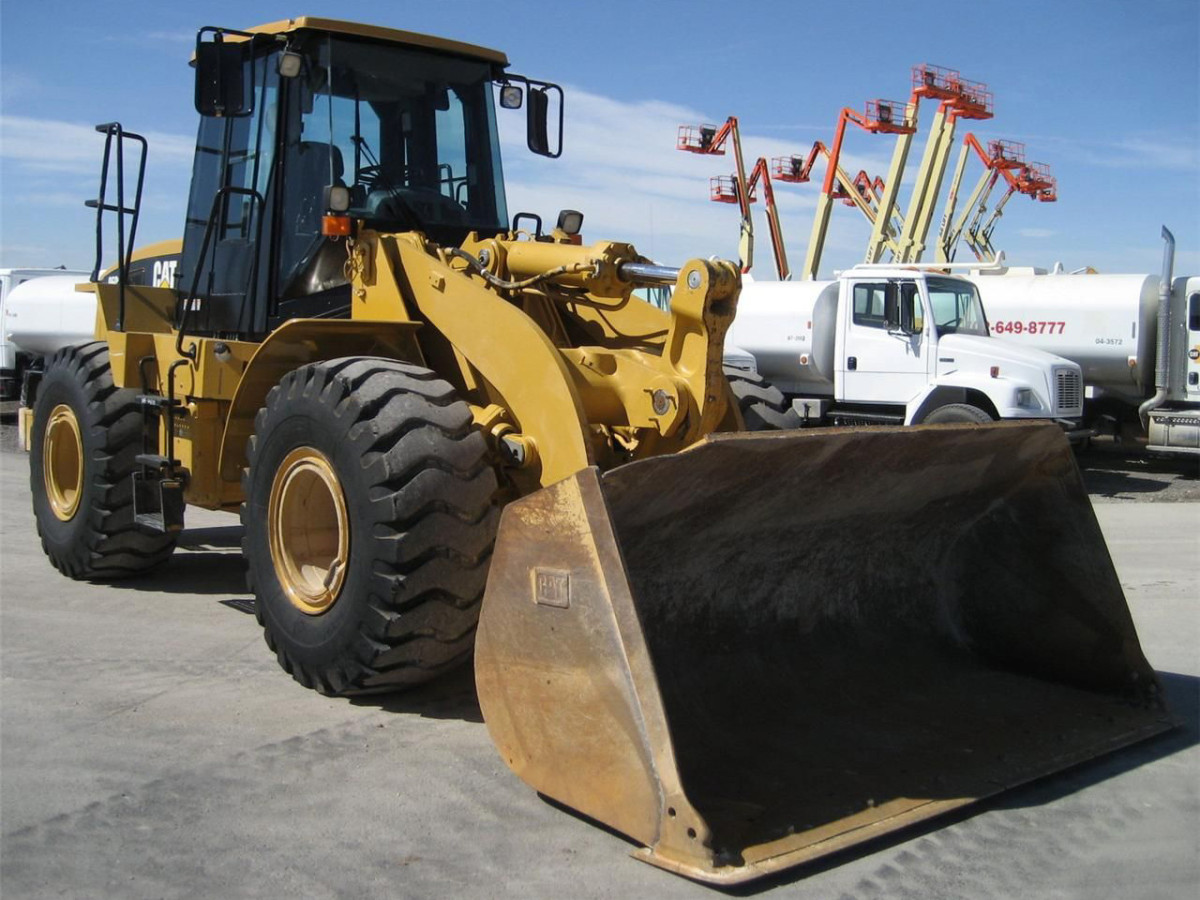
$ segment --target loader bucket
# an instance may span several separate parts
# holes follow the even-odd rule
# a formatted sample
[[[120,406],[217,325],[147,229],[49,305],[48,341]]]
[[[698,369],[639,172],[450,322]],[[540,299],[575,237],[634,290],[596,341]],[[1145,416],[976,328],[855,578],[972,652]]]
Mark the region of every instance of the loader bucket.
[[[480,620],[476,651],[477,689],[490,734],[508,765],[536,790],[640,842],[642,859],[701,881],[732,884],[822,857],[1171,728],[1069,447],[1054,424],[718,435],[683,453],[630,464],[601,475],[590,468],[505,508]]]

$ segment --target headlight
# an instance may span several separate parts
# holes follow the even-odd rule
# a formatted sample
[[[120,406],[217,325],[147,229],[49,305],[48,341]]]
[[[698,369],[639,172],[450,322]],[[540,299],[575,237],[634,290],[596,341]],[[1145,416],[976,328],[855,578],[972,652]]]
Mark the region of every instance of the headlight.
[[[1036,409],[1040,408],[1040,404],[1034,391],[1029,388],[1019,388],[1016,393],[1016,402],[1017,406],[1023,408]]]

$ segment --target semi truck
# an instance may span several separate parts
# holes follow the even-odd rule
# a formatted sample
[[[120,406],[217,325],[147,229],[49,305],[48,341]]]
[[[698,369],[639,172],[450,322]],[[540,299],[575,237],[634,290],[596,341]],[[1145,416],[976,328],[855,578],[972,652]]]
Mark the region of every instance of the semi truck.
[[[724,354],[727,371],[740,397],[756,390],[763,399],[774,386],[776,407],[810,425],[984,423],[1000,420],[1054,420],[1076,441],[1090,434],[1082,425],[1082,371],[1078,364],[1060,356],[992,338],[977,289],[968,279],[923,267],[896,265],[859,265],[828,282],[760,282],[746,277],[736,318],[727,335]],[[747,389],[738,383],[748,379],[758,383]]]
[[[73,285],[88,273],[67,270],[63,267],[49,269],[45,268],[0,268],[0,322],[4,323],[0,337],[0,400],[13,400],[19,395],[22,372],[30,358],[25,349],[13,342],[9,335],[9,327],[12,304],[20,297],[40,290],[47,280],[56,278],[62,281],[68,281]],[[54,313],[60,312],[57,301],[54,306]],[[94,299],[92,305],[94,319]]]
[[[1200,276],[1173,277],[1174,237],[1164,228],[1164,258],[1162,274],[1109,274],[1050,272],[1028,268],[980,270],[967,276],[981,291],[993,335],[1018,346],[1055,353],[1081,365],[1084,381],[1085,416],[1092,425],[1106,420],[1116,431],[1123,424],[1142,427],[1148,437],[1147,449],[1156,453],[1200,457]]]

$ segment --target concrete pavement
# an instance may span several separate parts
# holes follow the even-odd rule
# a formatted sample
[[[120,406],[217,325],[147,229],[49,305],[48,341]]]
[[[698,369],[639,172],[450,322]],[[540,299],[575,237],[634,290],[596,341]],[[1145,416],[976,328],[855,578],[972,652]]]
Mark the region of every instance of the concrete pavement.
[[[189,528],[174,559],[151,578],[111,585],[77,583],[57,575],[43,558],[31,519],[25,456],[2,451],[0,471],[0,889],[5,897],[712,897],[713,890],[628,859],[629,843],[555,807],[525,787],[496,755],[481,720],[469,673],[423,690],[378,701],[332,700],[303,689],[278,669],[248,608],[239,554],[240,528],[232,515],[189,512]],[[1105,898],[1193,896],[1200,879],[1200,601],[1197,597],[1200,503],[1099,505],[1097,509],[1147,654],[1162,676],[1181,730],[847,855],[751,888],[747,893],[812,898]]]

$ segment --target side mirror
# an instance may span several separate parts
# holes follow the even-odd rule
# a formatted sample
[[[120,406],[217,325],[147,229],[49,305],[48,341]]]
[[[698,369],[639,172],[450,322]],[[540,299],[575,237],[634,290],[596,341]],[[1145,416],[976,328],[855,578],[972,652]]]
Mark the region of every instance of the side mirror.
[[[218,117],[233,117],[249,115],[253,112],[253,91],[247,91],[244,74],[245,51],[251,44],[223,40],[221,31],[213,29],[201,29],[197,37],[195,57],[196,74],[195,91],[195,109],[202,115]],[[215,32],[212,41],[202,41],[204,34],[210,30]]]
[[[500,82],[500,104],[503,109],[520,109],[526,93],[528,97],[526,122],[527,146],[531,152],[552,158],[560,157],[562,150],[564,111],[564,96],[560,86],[546,82],[534,81],[520,75],[505,74]],[[557,116],[557,137],[552,132],[552,119]],[[558,94],[552,99],[551,94]]]
[[[910,335],[920,333],[923,323],[918,321],[916,305],[917,301],[915,286],[888,284],[885,298],[885,319],[888,330]]]
[[[897,286],[894,282],[886,285],[885,294],[885,299],[884,310],[886,326],[889,331],[898,330],[901,326],[900,306]]]
[[[549,156],[548,117],[549,101],[546,90],[536,89],[531,87],[529,93],[529,101],[527,111],[527,144],[530,150],[538,155]]]
[[[899,302],[900,320],[900,330],[906,334],[916,334],[920,329],[916,327],[915,300],[913,293],[909,292],[903,292]]]

